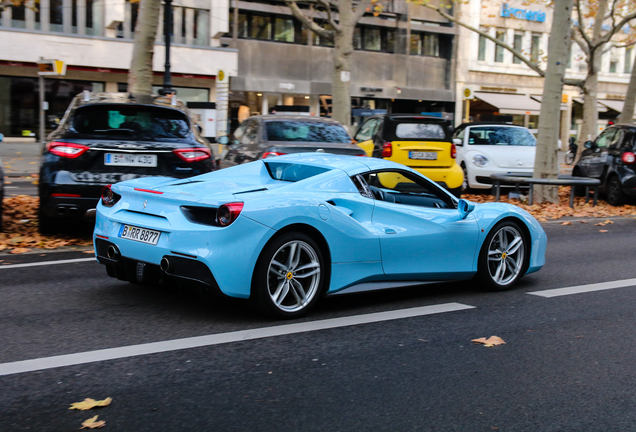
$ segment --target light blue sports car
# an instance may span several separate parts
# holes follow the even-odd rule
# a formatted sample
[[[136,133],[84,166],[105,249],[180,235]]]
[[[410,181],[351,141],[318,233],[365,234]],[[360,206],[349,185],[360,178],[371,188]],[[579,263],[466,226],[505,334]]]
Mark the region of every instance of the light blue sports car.
[[[251,299],[266,313],[281,318],[293,318],[306,313],[322,296],[359,289],[412,284],[427,281],[474,279],[476,283],[493,290],[509,290],[523,275],[537,271],[544,265],[547,237],[539,223],[529,214],[516,206],[500,203],[476,204],[457,199],[442,188],[408,167],[380,159],[319,153],[303,153],[265,159],[186,179],[151,177],[122,182],[105,188],[98,207],[94,238],[97,260],[106,266],[108,275],[132,282],[192,286],[233,297]]]

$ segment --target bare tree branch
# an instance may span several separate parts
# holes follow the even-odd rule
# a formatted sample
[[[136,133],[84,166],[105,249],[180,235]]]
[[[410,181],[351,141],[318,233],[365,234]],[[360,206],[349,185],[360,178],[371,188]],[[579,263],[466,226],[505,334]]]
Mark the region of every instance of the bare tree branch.
[[[599,41],[599,45],[606,43],[619,31],[630,21],[636,18],[636,11],[623,17],[621,21],[610,29]]]
[[[589,55],[589,47],[585,41],[581,36],[579,32],[577,29],[573,29],[571,33],[571,37],[577,44],[586,55]]]
[[[302,24],[310,30],[319,35],[319,37],[327,39],[333,41],[335,32],[331,30],[327,30],[323,28],[307,17],[303,14],[295,1],[286,1],[287,6],[289,7],[294,17],[298,19]]]
[[[318,3],[323,6],[326,10],[329,24],[330,24],[335,31],[339,31],[341,30],[339,25],[333,18],[331,8],[331,2],[326,0],[317,0]]]
[[[616,48],[627,48],[635,45],[636,44],[636,40],[634,40],[634,41],[620,45],[615,45]]]
[[[357,23],[362,17],[371,3],[371,0],[362,0],[358,5],[354,12],[354,16],[353,20]]]
[[[576,0],[576,5],[578,20],[578,24],[576,27],[585,42],[588,46],[587,54],[589,55],[590,49],[592,45],[592,41],[589,38],[585,32],[583,27],[584,25],[583,16],[581,10],[580,0]]]

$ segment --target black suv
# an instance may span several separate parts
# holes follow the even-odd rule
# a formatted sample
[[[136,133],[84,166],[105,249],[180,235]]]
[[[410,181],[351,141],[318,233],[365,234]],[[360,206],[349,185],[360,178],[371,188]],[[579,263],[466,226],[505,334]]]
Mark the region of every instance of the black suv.
[[[619,206],[625,203],[628,197],[636,197],[636,125],[614,125],[607,128],[593,141],[588,141],[584,143],[585,148],[580,159],[573,169],[573,175],[596,178],[601,180],[601,193],[604,193],[608,203],[614,206]]]
[[[145,100],[136,100],[123,93],[105,93],[93,94],[86,92],[75,97],[66,112],[58,128],[49,135],[41,158],[39,188],[40,205],[39,216],[40,233],[49,233],[56,230],[56,219],[80,218],[93,215],[104,186],[121,181],[147,176],[161,176],[184,178],[212,171],[215,167],[215,159],[208,141],[201,137],[185,105],[176,99],[168,97],[149,97]]]

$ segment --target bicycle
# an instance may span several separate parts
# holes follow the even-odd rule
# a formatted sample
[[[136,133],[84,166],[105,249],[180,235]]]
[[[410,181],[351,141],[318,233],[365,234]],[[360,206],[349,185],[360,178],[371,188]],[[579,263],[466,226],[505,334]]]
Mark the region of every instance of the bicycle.
[[[565,155],[565,163],[568,165],[572,165],[575,161],[578,148],[578,145],[574,142],[574,138],[572,137],[571,136],[569,144],[569,148]]]

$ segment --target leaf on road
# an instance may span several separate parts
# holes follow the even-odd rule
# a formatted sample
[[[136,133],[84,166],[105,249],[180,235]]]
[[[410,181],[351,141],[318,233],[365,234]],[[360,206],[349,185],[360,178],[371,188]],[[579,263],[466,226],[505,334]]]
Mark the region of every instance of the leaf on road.
[[[82,427],[79,429],[86,429],[84,428],[93,429],[100,428],[105,426],[105,421],[101,420],[102,421],[97,421],[98,416],[85,420],[82,424]]]
[[[585,220],[581,220],[578,222],[586,224],[589,222]]]
[[[109,397],[105,399],[100,401],[97,401],[93,399],[87,398],[83,402],[72,403],[69,409],[86,410],[96,407],[100,407],[109,406],[113,399]]]
[[[498,345],[505,344],[504,340],[497,336],[492,336],[488,339],[484,337],[476,339],[473,339],[472,342],[480,344],[484,344],[484,346],[488,347],[492,347]]]
[[[88,251],[84,251],[83,253],[88,254],[93,254],[96,252],[93,250],[86,250]]]
[[[568,221],[564,222],[562,222],[561,225],[572,225],[572,222]]]
[[[608,232],[608,230],[601,229],[600,231],[599,229],[599,232],[604,233]]]
[[[10,254],[21,254],[25,253],[30,252],[30,249],[26,248],[14,248],[9,251]]]

